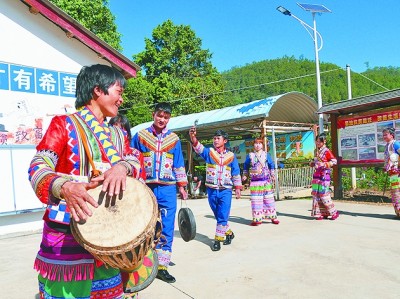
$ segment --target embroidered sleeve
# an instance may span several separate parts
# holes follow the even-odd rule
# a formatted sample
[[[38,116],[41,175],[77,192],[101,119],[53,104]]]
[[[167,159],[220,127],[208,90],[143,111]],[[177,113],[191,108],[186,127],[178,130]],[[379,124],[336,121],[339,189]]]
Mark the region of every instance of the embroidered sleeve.
[[[237,158],[234,156],[232,163],[231,172],[232,170],[232,182],[236,190],[237,189],[241,189],[243,188],[240,174],[240,170]]]
[[[325,154],[324,160],[326,161],[325,164],[326,167],[329,168],[337,164],[337,160],[331,151],[328,149]]]
[[[174,151],[173,164],[173,169],[175,176],[177,185],[180,187],[183,186],[183,187],[187,185],[188,183],[187,176],[186,174],[184,160],[182,152],[181,143],[179,139],[178,140],[175,145]]]
[[[246,157],[243,168],[243,176],[248,176],[250,164],[250,155],[249,153]]]
[[[199,141],[198,141],[196,145],[193,145],[193,148],[196,153],[200,155],[203,153],[204,149],[203,143],[202,145]]]
[[[146,180],[146,175],[144,165],[144,161],[143,154],[138,150],[134,148],[131,148],[132,152],[132,154],[135,158],[133,164],[133,176],[138,179]]]
[[[60,192],[62,184],[69,180],[61,177],[56,173],[56,169],[59,157],[65,148],[66,142],[65,135],[67,137],[65,117],[60,117],[58,116],[53,118],[48,129],[37,147],[37,152],[31,162],[28,172],[31,185],[39,200],[45,204],[58,204],[60,199]]]
[[[270,154],[268,152],[267,155],[267,164],[270,170],[276,169],[275,168],[275,164],[272,159]]]
[[[210,149],[205,147],[204,145],[199,142],[196,142],[198,143],[194,146],[193,147],[194,151],[202,157],[206,162],[208,161],[208,157],[210,152]]]

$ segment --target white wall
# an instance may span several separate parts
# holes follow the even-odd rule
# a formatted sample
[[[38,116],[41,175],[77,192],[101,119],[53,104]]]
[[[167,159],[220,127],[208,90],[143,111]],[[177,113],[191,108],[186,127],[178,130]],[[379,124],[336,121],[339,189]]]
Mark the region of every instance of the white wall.
[[[108,62],[98,57],[97,53],[75,39],[68,38],[63,30],[39,14],[31,14],[27,6],[20,1],[12,0],[1,0],[0,11],[0,30],[1,34],[0,63],[19,65],[36,69],[44,69],[59,72],[77,74],[83,65],[89,65],[99,63],[110,65]],[[27,171],[31,160],[35,152],[35,146],[27,141],[27,145],[0,145],[0,179],[2,191],[0,195],[0,214],[13,212],[17,213],[26,210],[41,208],[42,204],[36,197],[29,183]],[[0,124],[8,123],[6,129],[11,133],[19,125],[31,125],[38,117],[42,119],[45,131],[51,118],[55,114],[65,114],[65,104],[74,107],[75,97],[68,97],[25,92],[0,89]],[[22,100],[28,107],[23,109],[17,107]]]
[[[35,195],[28,179],[28,167],[36,151],[34,146],[26,146],[4,146],[0,147],[0,158],[2,166],[0,172],[0,180],[2,183],[2,191],[0,194],[0,213],[12,213],[43,208],[43,204],[37,199]]]

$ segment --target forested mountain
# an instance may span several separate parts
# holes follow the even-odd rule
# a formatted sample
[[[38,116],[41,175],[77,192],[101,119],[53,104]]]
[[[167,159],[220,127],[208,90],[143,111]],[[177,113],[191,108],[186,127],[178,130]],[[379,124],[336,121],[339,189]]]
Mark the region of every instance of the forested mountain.
[[[278,59],[255,62],[242,67],[235,67],[228,71],[222,73],[223,78],[225,83],[224,94],[225,101],[231,105],[252,101],[292,91],[297,91],[302,92],[317,100],[315,61],[295,58],[286,56]],[[380,68],[369,69],[365,72],[361,73],[351,72],[351,80],[352,94],[353,98],[385,91],[400,88],[400,67],[378,67]],[[347,73],[345,67],[341,67],[331,63],[320,63],[322,99],[324,104],[348,99],[347,82]]]

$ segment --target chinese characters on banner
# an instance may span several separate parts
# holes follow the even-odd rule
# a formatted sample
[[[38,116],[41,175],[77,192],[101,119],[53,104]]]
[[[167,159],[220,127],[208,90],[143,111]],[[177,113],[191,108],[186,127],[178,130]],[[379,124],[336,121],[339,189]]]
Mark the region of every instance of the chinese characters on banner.
[[[339,118],[337,123],[338,127],[339,154],[342,158],[342,162],[358,162],[360,163],[383,162],[386,142],[383,139],[382,130],[389,127],[396,129],[396,136],[400,136],[400,110],[395,110],[393,111],[389,111],[361,116],[358,116]]]
[[[0,108],[0,145],[25,144],[38,144],[42,137],[50,119],[55,115],[71,113],[74,107],[77,75],[68,73],[0,62],[0,94],[2,101]]]

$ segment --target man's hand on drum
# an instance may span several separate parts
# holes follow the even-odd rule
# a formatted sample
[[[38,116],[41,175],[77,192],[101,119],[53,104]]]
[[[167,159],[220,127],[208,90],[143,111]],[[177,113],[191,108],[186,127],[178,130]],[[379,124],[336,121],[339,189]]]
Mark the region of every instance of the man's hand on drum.
[[[92,212],[86,203],[88,203],[97,209],[98,204],[87,192],[88,189],[96,188],[97,184],[95,183],[83,183],[71,182],[67,182],[62,185],[61,190],[61,197],[65,200],[68,207],[71,213],[72,217],[76,222],[80,222],[82,220],[86,220],[90,216],[92,216]]]
[[[110,196],[119,195],[122,190],[123,192],[126,188],[127,168],[122,164],[117,164],[112,167],[99,176],[91,178],[91,182],[97,183],[98,185],[102,184],[102,191],[107,193]]]
[[[180,186],[182,187],[179,187],[179,192],[181,199],[185,200],[189,197],[188,196],[187,192],[184,187]]]

